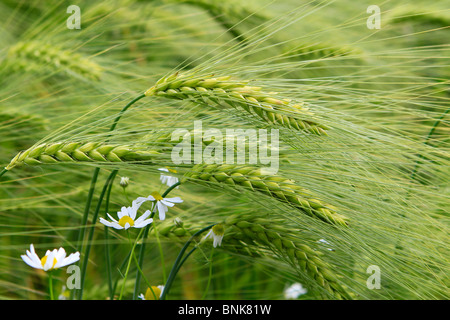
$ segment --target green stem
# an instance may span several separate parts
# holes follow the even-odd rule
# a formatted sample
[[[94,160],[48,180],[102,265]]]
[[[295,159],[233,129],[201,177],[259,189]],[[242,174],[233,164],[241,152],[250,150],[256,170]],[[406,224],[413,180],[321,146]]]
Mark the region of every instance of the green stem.
[[[128,260],[130,256],[130,252],[128,252],[127,256],[124,258],[119,268],[117,268],[117,269],[119,273],[118,277],[115,279],[113,289],[113,296],[115,295],[115,291],[116,291],[118,285],[119,277],[122,276],[122,271],[125,267]]]
[[[81,251],[81,242],[83,241],[89,213],[92,201],[94,188],[99,174],[100,168],[96,168],[92,177],[91,181],[91,185],[88,196],[82,221],[82,226],[78,237],[79,251]],[[128,108],[132,106],[136,102],[141,99],[145,97],[145,94],[142,94],[137,97],[131,101],[120,111],[118,115],[115,119],[109,130],[110,132],[114,131],[119,121]],[[74,291],[72,291],[71,296],[73,298]],[[110,133],[107,138],[111,137]],[[81,298],[81,293],[80,296]]]
[[[141,229],[141,230],[134,243],[130,251],[130,256],[128,260],[127,266],[124,277],[123,281],[122,286],[119,297],[119,300],[121,300],[123,295],[124,290],[129,271],[130,269],[131,261],[134,255],[134,251],[137,243],[144,230],[145,229]],[[129,237],[129,232],[128,234],[128,239]],[[129,241],[131,242],[130,238]]]
[[[8,171],[5,167],[0,173],[0,178]]]
[[[196,248],[195,246],[189,253],[186,258],[182,260],[182,258],[185,252],[195,237],[208,230],[212,228],[215,224],[211,225],[206,227],[200,230],[193,235],[185,244],[178,255],[169,275],[167,282],[165,286],[162,294],[160,300],[165,300],[166,295],[167,295],[176,276],[176,275],[187,258]]]
[[[142,94],[140,95],[131,101],[123,108],[115,119],[109,131],[111,132],[114,131],[119,121],[123,115],[127,110],[130,107],[136,102],[141,99],[145,97],[145,94]],[[110,135],[109,136],[110,138]]]
[[[212,262],[214,250],[214,248],[212,248],[211,253],[210,260],[209,273],[207,285],[205,290],[202,296],[201,300],[203,300],[205,299],[207,294],[209,290],[210,285],[212,277]]]
[[[139,261],[138,263],[140,268],[142,269],[143,262],[145,253],[145,249],[146,245],[145,241],[148,236],[149,231],[153,224],[153,223],[146,227],[144,233],[143,237],[143,241],[139,252]],[[139,292],[140,276],[139,272],[136,276],[135,283],[135,288],[133,296],[134,301],[136,299]],[[181,184],[179,181],[168,188],[162,195],[163,198],[167,196],[171,191]],[[153,218],[155,214],[156,207],[156,205],[151,214],[150,218]]]
[[[157,242],[158,247],[160,255],[161,265],[163,276],[163,282],[165,283],[167,278],[166,277],[166,273],[164,260],[164,256],[160,240],[158,234],[157,230],[156,229],[156,225],[153,226],[153,227],[155,231],[156,242]]]
[[[49,290],[50,300],[54,300],[53,287],[53,281],[52,272],[50,272],[52,271],[48,272],[49,286]]]
[[[92,244],[93,237],[95,229],[95,226],[104,197],[109,186],[109,184],[112,184],[116,175],[118,171],[114,169],[111,173],[107,179],[100,196],[98,201],[97,206],[92,219],[92,227],[91,225],[87,243],[86,250],[84,256],[81,273],[81,286],[78,299],[81,300],[83,292],[86,272],[89,258],[90,251]]]
[[[108,288],[111,301],[112,299],[113,301],[113,285],[112,276],[111,259],[110,254],[109,235],[109,231],[108,227],[104,226],[105,232],[105,254],[106,264],[108,283]],[[113,185],[113,183],[112,182],[109,186],[106,197],[105,202],[105,218],[107,217],[106,213],[107,214],[109,210],[109,206],[111,190]]]
[[[81,224],[82,226],[78,235],[77,245],[78,247],[78,251],[81,252],[82,250],[82,243],[84,239],[87,222],[90,209],[93,197],[93,195],[98,177],[100,169],[96,168],[92,177],[90,186],[88,196],[83,215]]]

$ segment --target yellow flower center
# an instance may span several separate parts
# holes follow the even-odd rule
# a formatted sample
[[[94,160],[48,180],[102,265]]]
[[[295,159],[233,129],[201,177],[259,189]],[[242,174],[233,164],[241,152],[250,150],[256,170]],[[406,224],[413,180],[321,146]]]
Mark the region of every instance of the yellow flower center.
[[[151,193],[151,195],[156,199],[154,200],[159,201],[163,200],[163,198],[159,193],[155,191],[156,192]]]
[[[135,225],[134,224],[134,220],[131,217],[127,216],[123,216],[118,222],[118,223],[121,227],[125,228],[126,223],[127,223],[131,226]]]
[[[177,170],[168,168],[169,172],[173,173],[177,173]]]
[[[159,300],[161,294],[161,290],[156,286],[152,286],[150,290],[150,288],[147,289],[144,298],[145,296],[145,300]]]
[[[47,261],[48,256],[47,255],[45,256],[41,259],[41,263],[42,267],[44,267]],[[57,260],[55,257],[53,260],[53,264],[51,268],[49,270],[53,269],[57,262]]]

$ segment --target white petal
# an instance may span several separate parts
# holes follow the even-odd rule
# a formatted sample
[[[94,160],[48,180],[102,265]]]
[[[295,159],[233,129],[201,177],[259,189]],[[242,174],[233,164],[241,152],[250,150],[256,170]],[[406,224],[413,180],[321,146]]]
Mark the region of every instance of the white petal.
[[[153,219],[148,219],[146,220],[145,220],[134,225],[135,228],[142,228],[153,222]]]
[[[71,254],[61,262],[61,266],[59,267],[63,267],[73,263],[79,260],[80,258],[80,253],[78,252]]]
[[[132,219],[135,220],[137,212],[137,209],[132,207],[129,207],[129,212],[130,212],[129,214]]]
[[[55,268],[55,269],[61,267],[64,260],[66,256],[66,254],[65,250],[61,247],[57,252],[55,255],[56,261],[57,261],[55,265],[52,267]]]
[[[30,251],[27,250],[26,253],[29,258],[37,265],[41,265],[41,261],[37,254],[36,255],[35,250],[33,244],[31,244],[30,247]]]
[[[36,264],[35,261],[31,260],[27,255],[21,255],[21,257],[26,264],[34,268],[38,269],[42,269],[42,265],[40,264]]]
[[[124,206],[120,209],[122,210],[117,213],[119,219],[120,219],[124,216],[127,216],[128,215],[128,211],[127,207]]]
[[[100,218],[99,222],[105,225],[105,226],[112,227],[113,227],[112,223],[108,221],[103,218]]]
[[[139,197],[136,199],[132,201],[132,207],[137,211],[144,202],[149,201],[153,201],[155,200],[153,196],[149,195],[149,196],[145,198],[146,197]]]
[[[150,216],[151,212],[152,211],[147,210],[146,212],[137,219],[135,220],[135,224],[138,224],[145,220],[146,218]]]
[[[107,215],[112,221],[117,223],[117,220],[112,217],[108,212]]]
[[[158,200],[157,204],[159,215],[159,219],[161,220],[165,220],[165,214],[168,210],[166,206],[159,201]]]
[[[46,262],[43,267],[44,271],[47,271],[53,267],[54,258],[55,254],[54,252],[50,252],[47,256],[47,258]]]
[[[179,197],[175,197],[171,198],[164,198],[164,200],[169,201],[173,203],[181,203],[184,201]]]
[[[170,202],[165,199],[164,199],[160,201],[158,201],[166,206],[171,207],[175,206],[175,204]]]

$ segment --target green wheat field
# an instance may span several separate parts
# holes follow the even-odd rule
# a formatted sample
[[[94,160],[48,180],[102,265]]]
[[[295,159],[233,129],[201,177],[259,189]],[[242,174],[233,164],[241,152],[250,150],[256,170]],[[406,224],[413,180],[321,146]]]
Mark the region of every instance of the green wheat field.
[[[450,7],[448,1],[402,0],[357,1],[343,0],[162,0],[52,1],[0,0],[0,300],[285,300],[446,300],[450,298],[450,151]],[[268,134],[266,141],[228,135],[229,129]],[[173,160],[181,145],[184,161]]]

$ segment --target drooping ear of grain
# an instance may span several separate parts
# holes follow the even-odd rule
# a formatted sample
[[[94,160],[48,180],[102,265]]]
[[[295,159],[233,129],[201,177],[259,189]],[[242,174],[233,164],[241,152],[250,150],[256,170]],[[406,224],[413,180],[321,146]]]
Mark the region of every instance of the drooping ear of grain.
[[[199,182],[222,183],[234,187],[242,187],[252,191],[261,193],[286,203],[290,204],[309,216],[317,218],[323,221],[337,226],[346,227],[347,225],[346,217],[335,212],[335,209],[319,200],[315,199],[309,191],[295,184],[292,180],[276,175],[264,175],[260,168],[248,166],[222,165],[210,164],[212,165],[198,165],[194,167],[190,173],[186,175],[186,179],[194,180]]]
[[[248,81],[232,80],[229,76],[215,78],[211,76],[205,77],[194,77],[184,76],[176,73],[168,77],[160,79],[156,84],[145,92],[145,96],[158,96],[180,100],[189,99],[204,105],[229,108],[230,107],[239,110],[244,110],[249,113],[268,123],[296,130],[318,135],[327,135],[325,130],[329,128],[310,119],[312,114],[304,105],[292,102],[288,99],[280,99],[269,93],[263,91],[260,87],[248,86]]]
[[[313,250],[311,247],[294,237],[286,237],[287,234],[293,235],[297,234],[295,230],[290,230],[282,220],[278,220],[264,216],[234,214],[228,217],[224,222],[225,230],[224,238],[222,244],[222,248],[227,251],[251,257],[255,257],[274,256],[283,258],[292,266],[302,271],[304,277],[308,278],[318,286],[324,289],[329,296],[338,299],[352,299],[352,294],[345,289],[339,282],[339,278],[330,265],[323,260],[321,252]],[[181,228],[171,221],[164,221],[157,229],[159,235],[166,237],[175,242],[183,243],[201,227],[184,220],[184,224]]]

